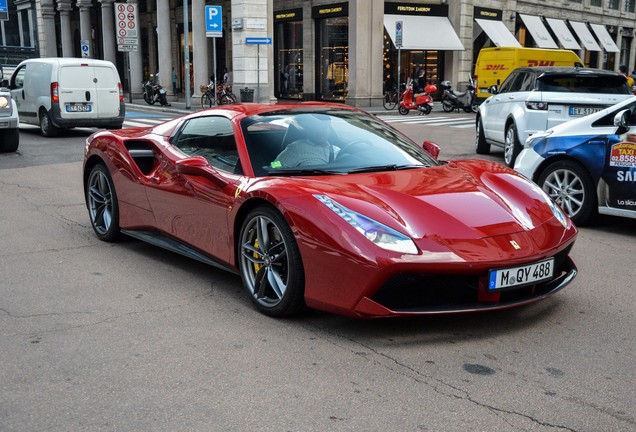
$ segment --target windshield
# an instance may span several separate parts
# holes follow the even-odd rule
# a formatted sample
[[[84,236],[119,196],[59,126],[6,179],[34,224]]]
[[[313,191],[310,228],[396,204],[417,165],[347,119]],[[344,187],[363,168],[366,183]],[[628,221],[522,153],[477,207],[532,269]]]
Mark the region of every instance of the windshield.
[[[354,111],[334,109],[305,109],[279,111],[251,116],[242,120],[241,125],[252,167],[256,176],[281,175],[307,175],[340,174],[420,168],[439,164],[423,150],[398,132],[368,114]]]

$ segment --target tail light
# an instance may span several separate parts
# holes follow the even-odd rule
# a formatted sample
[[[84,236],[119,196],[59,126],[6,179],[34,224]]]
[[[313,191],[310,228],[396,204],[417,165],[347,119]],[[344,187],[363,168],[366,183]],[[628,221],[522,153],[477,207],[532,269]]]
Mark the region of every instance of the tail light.
[[[50,86],[51,98],[51,102],[54,103],[59,103],[59,86],[58,82],[52,82]]]
[[[476,89],[478,86],[478,77],[476,74],[474,77],[474,83]]]
[[[534,102],[526,101],[526,107],[530,110],[548,110],[548,103],[546,102]]]
[[[124,102],[124,97],[123,88],[121,83],[118,83],[119,99],[119,103]]]

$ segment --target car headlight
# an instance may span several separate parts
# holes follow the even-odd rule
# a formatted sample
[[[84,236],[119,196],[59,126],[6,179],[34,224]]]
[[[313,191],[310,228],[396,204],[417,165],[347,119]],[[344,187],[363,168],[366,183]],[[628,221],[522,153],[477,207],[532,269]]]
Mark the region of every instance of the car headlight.
[[[533,134],[529,136],[526,140],[524,144],[524,148],[533,148],[538,140],[550,136],[553,132],[552,130],[549,130],[545,131],[540,131]]]
[[[568,223],[566,215],[557,203],[540,187],[537,185],[535,185],[537,190],[540,191],[551,210],[556,219],[566,228],[567,228]]]
[[[321,202],[348,223],[366,238],[378,246],[384,249],[397,252],[418,255],[418,250],[412,239],[405,235],[383,224],[347,208],[325,195],[315,195],[313,196]]]
[[[2,109],[6,107],[10,104],[10,99],[4,96],[0,96],[0,109]]]

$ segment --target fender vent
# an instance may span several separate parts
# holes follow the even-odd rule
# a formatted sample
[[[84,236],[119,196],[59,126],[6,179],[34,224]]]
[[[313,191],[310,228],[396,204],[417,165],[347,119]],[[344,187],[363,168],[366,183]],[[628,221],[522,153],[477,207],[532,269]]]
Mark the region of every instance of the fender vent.
[[[125,142],[125,146],[132,159],[138,168],[144,175],[148,175],[158,164],[158,160],[156,156],[156,152],[153,145],[146,141],[135,141],[131,140]]]

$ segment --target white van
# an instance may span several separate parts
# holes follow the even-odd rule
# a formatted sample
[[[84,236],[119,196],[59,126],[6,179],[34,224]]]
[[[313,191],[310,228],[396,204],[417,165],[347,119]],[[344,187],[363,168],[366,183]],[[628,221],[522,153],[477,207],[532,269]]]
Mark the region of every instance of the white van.
[[[113,129],[121,129],[125,115],[125,107],[123,91],[116,67],[110,61],[76,58],[38,58],[24,61],[17,66],[11,78],[9,85],[12,97],[16,102],[21,122],[40,126],[41,134],[48,137],[55,136],[60,128],[87,127],[99,127]]]

